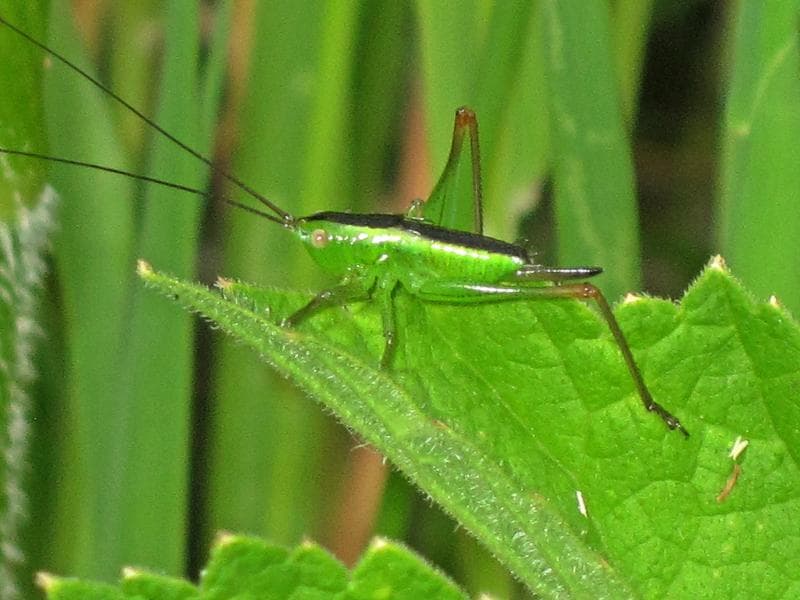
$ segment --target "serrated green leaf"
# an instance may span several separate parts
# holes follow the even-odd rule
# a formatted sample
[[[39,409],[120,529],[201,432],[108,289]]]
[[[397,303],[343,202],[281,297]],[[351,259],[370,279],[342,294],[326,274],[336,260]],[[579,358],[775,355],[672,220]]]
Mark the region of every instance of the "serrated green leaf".
[[[68,578],[59,578],[48,576],[43,586],[49,600],[125,600],[126,596],[118,587],[105,583]]]
[[[229,598],[241,594],[256,598],[287,598],[322,597],[329,598],[346,588],[348,577],[345,567],[319,546],[308,541],[291,551],[278,546],[268,544],[258,539],[235,536],[227,536],[217,544],[202,578],[201,589],[203,598]]]
[[[225,286],[237,292],[240,303],[226,303],[204,288],[181,282],[143,268],[142,273],[147,282],[213,319],[240,340],[254,348],[281,371],[295,378],[307,392],[323,401],[347,424],[376,446],[466,525],[530,585],[554,593],[563,592],[573,586],[584,587],[584,591],[612,588],[613,575],[564,523],[547,499],[527,491],[521,494],[513,476],[503,470],[475,445],[475,440],[449,427],[452,423],[434,416],[438,412],[431,402],[441,400],[434,395],[414,401],[408,391],[386,374],[376,368],[381,336],[369,335],[376,327],[365,327],[365,339],[372,338],[372,356],[364,360],[344,353],[332,344],[338,336],[334,310],[319,316],[312,325],[323,329],[318,334],[332,333],[327,342],[306,334],[281,329],[264,317],[268,314],[279,317],[275,310],[281,303],[275,301],[271,314],[262,303],[265,296],[248,296],[245,290],[231,283]],[[361,305],[351,309],[354,317],[378,322],[372,305]],[[545,573],[547,560],[541,549],[542,545],[561,557],[558,569]],[[584,311],[590,317],[586,309],[574,303],[565,303]],[[291,309],[293,298],[281,304]],[[448,360],[436,358],[439,365]]]
[[[298,586],[292,593],[292,598],[310,591],[325,593],[332,593],[343,589],[347,585],[348,574],[344,566],[318,545],[307,542],[292,551],[288,558],[288,563],[299,571]]]
[[[223,599],[242,594],[259,595],[263,597],[284,597],[294,585],[293,571],[286,566],[289,554],[288,550],[253,538],[238,538],[230,537],[222,540],[215,548],[201,582],[201,590],[206,597]]]
[[[352,581],[348,587],[347,593],[342,596],[343,600],[368,600],[380,598],[391,598],[395,600],[413,600],[421,598],[446,600],[465,599],[466,595],[440,574],[402,545],[380,539],[372,544],[353,571]]]
[[[465,597],[451,581],[428,565],[418,556],[402,545],[381,538],[373,543],[350,575],[344,566],[318,545],[307,541],[290,551],[252,537],[225,535],[219,539],[203,572],[199,589],[185,581],[145,572],[128,570],[119,586],[77,579],[60,578],[49,575],[39,575],[39,582],[50,600],[94,599],[109,600],[128,598],[139,600],[226,600],[231,598],[284,600],[353,600],[376,598],[447,600]]]
[[[800,551],[797,455],[800,413],[793,394],[800,384],[800,331],[788,313],[773,305],[755,303],[717,260],[696,280],[680,304],[640,297],[618,308],[617,314],[654,396],[680,417],[692,435],[687,441],[644,410],[608,332],[593,312],[579,302],[524,302],[479,306],[428,305],[402,293],[398,295],[399,352],[390,373],[376,369],[382,346],[378,313],[368,302],[322,313],[293,332],[272,324],[304,301],[300,296],[227,283],[228,303],[201,288],[146,271],[145,281],[211,318],[294,380],[388,457],[477,536],[533,590],[544,596],[620,597],[635,593],[648,597],[712,586],[721,593],[791,589],[797,579],[783,565]],[[725,498],[718,500],[735,464],[727,454],[738,435],[751,443],[739,460],[742,473]],[[747,570],[736,565],[768,559],[770,564]]]
[[[139,598],[143,600],[187,600],[199,598],[199,590],[189,582],[179,579],[151,573],[145,571],[128,569],[124,574],[120,587],[127,598]]]

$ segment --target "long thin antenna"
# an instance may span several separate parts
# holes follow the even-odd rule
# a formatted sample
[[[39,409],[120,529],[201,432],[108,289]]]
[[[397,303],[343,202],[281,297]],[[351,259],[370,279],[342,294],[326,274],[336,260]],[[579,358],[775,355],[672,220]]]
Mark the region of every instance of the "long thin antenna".
[[[171,134],[124,99],[107,86],[69,60],[8,21],[0,15],[0,22],[25,39],[85,78],[98,88],[125,107],[166,138],[208,166],[213,173],[220,175],[280,216],[285,224],[290,224],[294,221],[294,217],[236,177],[218,167],[209,159]],[[143,175],[140,179],[147,180]],[[113,168],[108,171],[114,172]]]
[[[213,194],[196,188],[173,182],[98,164],[31,152],[2,148],[0,146],[0,154],[14,155],[74,166],[93,169],[164,186],[173,189],[197,195],[212,200]],[[273,215],[230,199],[224,195],[219,196],[225,203],[284,226],[290,226],[292,221],[283,218],[279,218]]]

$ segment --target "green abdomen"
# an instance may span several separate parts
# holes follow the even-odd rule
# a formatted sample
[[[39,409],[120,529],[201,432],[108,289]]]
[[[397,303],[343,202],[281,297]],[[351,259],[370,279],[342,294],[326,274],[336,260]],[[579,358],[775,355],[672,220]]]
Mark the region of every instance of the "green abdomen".
[[[413,289],[415,285],[431,278],[468,282],[472,281],[488,283],[495,282],[515,272],[525,261],[522,256],[494,251],[471,244],[468,239],[463,243],[453,240],[445,241],[424,236],[418,237],[411,233],[405,231],[402,243],[395,248],[388,260],[394,263],[392,269],[397,277],[408,287]],[[492,238],[481,238],[485,240]]]

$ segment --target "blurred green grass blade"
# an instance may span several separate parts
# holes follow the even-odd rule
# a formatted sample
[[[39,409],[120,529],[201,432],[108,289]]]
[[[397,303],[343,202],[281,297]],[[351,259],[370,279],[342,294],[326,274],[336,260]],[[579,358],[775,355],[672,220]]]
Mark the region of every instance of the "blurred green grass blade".
[[[346,110],[349,103],[353,52],[358,4],[343,0],[338,2],[325,3],[321,17],[322,25],[313,103],[309,116],[305,160],[303,164],[302,193],[304,203],[313,210],[326,209],[335,195],[344,193],[348,197],[350,174],[346,162],[343,169],[342,152],[342,142],[348,139],[348,123]],[[301,283],[296,276],[295,282]]]
[[[152,85],[154,74],[159,68],[158,60],[159,28],[161,22],[157,19],[161,9],[162,0],[139,0],[135,2],[117,2],[110,6],[85,4],[82,8],[83,12],[96,11],[98,19],[93,25],[97,30],[93,45],[95,53],[101,52],[108,57],[108,63],[100,66],[107,70],[108,81],[113,82],[114,92],[136,107],[152,107],[157,99],[157,86]],[[151,139],[152,133],[136,114],[114,102],[110,107],[114,116],[120,142],[130,155],[137,158],[137,166],[140,165],[147,140]],[[125,51],[112,51],[120,47]]]
[[[360,4],[345,0],[324,3],[320,17],[322,22],[318,54],[315,65],[316,73],[313,95],[314,101],[310,106],[307,136],[303,144],[306,150],[303,162],[300,196],[309,211],[332,209],[338,203],[349,205],[353,203],[351,153],[343,151],[343,141],[350,139],[350,123],[348,119],[348,109],[352,104],[351,93],[358,17]],[[308,504],[312,515],[322,515],[331,504],[322,487],[311,479],[304,480],[306,463],[298,464],[296,455],[290,460],[296,467],[284,472],[281,478],[281,486],[300,483],[307,491]],[[313,430],[308,431],[309,436],[305,441],[308,447],[305,457],[312,457],[313,464],[324,473],[335,470],[342,459],[328,456],[324,449],[324,437],[334,440],[331,420],[317,428],[319,437],[312,442]],[[285,520],[295,532],[302,522],[295,517],[294,506],[286,504]],[[291,278],[296,286],[318,279],[318,275],[309,276],[297,269]],[[326,485],[333,485],[331,478]]]
[[[606,271],[600,282],[605,292],[611,299],[639,286],[639,247],[637,213],[631,151],[624,125],[613,57],[608,8],[605,3],[591,2],[543,0],[543,24],[553,148],[559,262],[563,264],[596,264]]]
[[[375,534],[396,539],[408,539],[409,530],[416,498],[415,488],[398,472],[390,469],[383,492],[382,502],[373,527]]]
[[[85,170],[52,165],[50,178],[62,197],[61,228],[56,245],[55,261],[61,295],[66,359],[69,370],[60,411],[71,416],[62,423],[62,432],[69,445],[64,455],[57,523],[61,524],[52,543],[52,565],[80,575],[109,576],[117,572],[119,565],[113,562],[116,544],[107,534],[116,530],[118,516],[111,484],[118,477],[119,441],[125,439],[124,423],[119,418],[125,403],[116,375],[121,367],[122,334],[126,328],[127,306],[132,285],[134,225],[133,186],[129,180]],[[48,74],[46,92],[49,145],[51,154],[123,168],[128,167],[114,132],[104,96],[72,72],[56,65]],[[55,3],[50,21],[50,45],[81,64],[82,51],[64,3]]]
[[[486,214],[493,215],[488,222],[503,222],[502,214],[506,213],[511,200],[509,182],[499,181],[501,175],[506,176],[509,162],[524,161],[527,157],[524,151],[540,143],[536,133],[531,133],[532,121],[526,123],[512,122],[509,117],[515,98],[528,105],[535,104],[541,97],[541,86],[524,89],[519,87],[531,83],[521,76],[530,58],[531,41],[535,39],[536,31],[532,17],[537,4],[524,0],[495,3],[486,18],[486,30],[482,32],[480,59],[471,78],[471,86],[475,97],[474,106],[480,121],[480,139],[483,167],[485,171],[484,179]],[[528,182],[532,181],[536,174],[528,170]],[[532,169],[534,164],[523,164],[527,169]]]
[[[202,65],[200,82],[199,123],[205,138],[205,148],[210,155],[213,148],[217,122],[222,108],[228,68],[230,64],[229,53],[233,12],[233,4],[225,3],[215,14],[214,29],[211,33],[206,56]],[[211,170],[206,170],[207,177]]]
[[[126,445],[120,458],[120,525],[115,537],[121,564],[145,564],[172,574],[182,573],[184,567],[187,537],[189,440],[194,361],[194,334],[191,316],[178,315],[173,308],[144,293],[140,287],[132,291],[127,343],[124,354],[126,407],[122,415],[126,425]],[[171,2],[164,6],[166,42],[156,121],[169,132],[204,155],[210,155],[213,127],[202,117],[216,113],[215,106],[202,107],[203,83],[200,79],[200,8],[193,3]],[[164,188],[150,187],[143,206],[141,240],[137,252],[142,256],[169,264],[171,269],[191,277],[195,272],[202,206],[202,200]],[[201,188],[208,177],[207,167],[165,139],[155,136],[147,172],[155,176]],[[213,94],[209,99],[216,102],[220,94]]]
[[[419,1],[415,3],[423,82],[423,102],[426,118],[425,128],[428,135],[431,161],[434,173],[438,174],[445,164],[450,147],[452,116],[455,109],[462,105],[474,105],[475,95],[472,85],[474,74],[472,70],[480,51],[479,23],[477,16],[478,2],[474,0],[461,2],[451,1],[433,2]]]
[[[486,221],[490,232],[495,232],[504,239],[515,240],[521,236],[521,216],[536,208],[550,164],[549,123],[541,34],[541,28],[536,25],[541,17],[541,6],[537,4],[527,12],[527,29],[517,31],[525,45],[517,50],[522,53],[509,73],[511,80],[502,102],[492,109],[497,110],[498,128],[494,151],[484,161],[484,195],[487,208]],[[539,252],[548,250],[541,239],[528,239],[532,249]],[[545,216],[539,211],[534,215],[540,223]],[[483,130],[484,114],[483,110],[479,116]],[[485,60],[490,61],[488,53]],[[490,94],[490,88],[484,88]]]
[[[775,294],[796,313],[800,313],[800,271],[797,267],[800,233],[800,169],[798,165],[797,147],[800,136],[800,54],[798,50],[797,16],[800,7],[796,1],[767,6],[760,3],[740,2],[731,13],[732,49],[732,71],[727,95],[722,136],[722,157],[719,208],[719,240],[726,259],[760,297]]]
[[[448,162],[451,149],[453,115],[458,107],[465,106],[475,109],[476,95],[471,84],[474,79],[471,64],[479,50],[476,12],[477,2],[465,2],[459,9],[452,2],[416,2],[420,52],[423,66],[423,104],[425,108],[425,128],[428,133],[427,140],[434,172],[439,174],[425,199],[424,217],[437,225],[471,231],[475,228],[473,203],[470,136],[467,132],[463,138],[461,154],[453,165]],[[425,165],[430,172],[431,165]]]
[[[63,501],[59,504],[59,530],[55,566],[74,573],[107,577],[115,575],[122,563],[133,562],[180,573],[185,561],[189,401],[193,348],[189,319],[149,297],[140,296],[140,286],[131,287],[135,254],[157,257],[188,276],[193,273],[200,209],[197,199],[187,195],[154,193],[149,206],[137,205],[134,186],[129,180],[80,169],[62,169],[58,187],[64,190],[64,224],[57,261],[66,309],[65,335],[69,359],[70,421],[64,425],[71,448],[65,461]],[[152,170],[129,166],[141,160],[124,160],[102,98],[75,74],[56,69],[50,80],[51,147],[56,155],[139,171],[202,188],[208,172],[181,152],[155,154]],[[167,48],[165,102],[157,119],[161,125],[206,154],[210,148],[209,123],[201,121],[197,19],[190,4],[172,3]],[[69,36],[63,28],[72,18],[61,11],[53,17],[52,45],[71,58],[81,55],[76,44],[67,48]],[[137,30],[141,23],[129,21],[130,30]],[[141,237],[142,247],[134,252],[134,242]]]
[[[381,0],[376,2],[364,3],[359,7],[358,35],[352,57],[353,80],[350,113],[347,123],[350,130],[339,142],[341,148],[349,147],[348,154],[352,153],[352,210],[367,212],[389,209],[379,202],[387,191],[388,183],[396,173],[387,173],[387,165],[397,164],[396,155],[400,153],[399,141],[407,128],[406,120],[400,117],[408,106],[412,72],[412,66],[407,59],[415,42],[412,32],[414,14],[412,3]]]
[[[46,183],[44,167],[36,161],[0,154],[0,457],[0,598],[16,599],[33,596],[31,559],[35,560],[40,540],[35,537],[42,529],[30,521],[31,510],[42,506],[32,494],[38,490],[37,471],[30,468],[39,457],[31,451],[36,411],[31,394],[36,373],[33,366],[34,353],[42,341],[41,294],[46,268],[45,256],[56,221],[56,194]],[[20,50],[18,36],[3,25],[0,30],[0,90],[0,147],[36,151],[44,148],[41,53],[29,47]],[[40,1],[3,7],[2,17],[43,39],[46,11]]]
[[[14,32],[2,25],[0,29],[0,42],[3,55],[8,57],[2,71],[3,92],[0,96],[0,146],[9,149],[41,151],[46,143],[42,124],[41,82],[42,78],[41,52],[29,46]],[[0,192],[0,220],[9,223],[18,218],[20,205],[30,208],[37,206],[44,184],[45,167],[40,161],[3,154],[1,166],[13,173],[0,172],[4,186]],[[41,36],[45,28],[44,8],[41,2],[33,2],[26,6],[18,3],[9,5],[2,12],[3,17],[16,26]],[[14,68],[20,70],[16,74]]]
[[[462,582],[462,586],[469,590],[485,593],[494,598],[525,598],[524,590],[519,581],[509,575],[508,569],[501,563],[497,561],[495,556],[479,543],[471,533],[462,528],[452,534],[448,531],[448,537],[452,536],[459,561],[455,565],[455,570],[452,574],[457,581]]]
[[[349,103],[351,47],[354,42],[356,7],[353,3],[259,3],[249,20],[255,22],[248,86],[239,121],[240,138],[234,164],[236,174],[284,208],[298,215],[326,209],[343,209],[352,205],[348,193],[352,176],[344,147],[349,137],[345,110]],[[329,474],[338,470],[331,465],[340,458],[319,450],[333,439],[330,424],[319,411],[241,348],[224,341],[216,357],[209,463],[209,487],[205,539],[209,539],[221,527],[260,532],[279,542],[292,543],[317,528],[316,519],[332,492]],[[228,212],[224,219],[225,261],[223,275],[259,281],[292,281],[301,286],[311,285],[317,272],[300,248],[277,226],[251,216]]]
[[[611,22],[615,62],[624,122],[628,131],[632,130],[636,113],[641,76],[653,9],[653,0],[618,0],[612,3]]]

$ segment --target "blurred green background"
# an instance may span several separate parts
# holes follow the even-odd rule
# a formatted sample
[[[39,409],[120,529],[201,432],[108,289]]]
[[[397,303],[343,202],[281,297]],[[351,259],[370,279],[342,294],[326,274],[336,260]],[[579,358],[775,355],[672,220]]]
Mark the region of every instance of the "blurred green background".
[[[774,293],[789,309],[800,310],[798,251],[800,176],[797,2],[762,4],[717,1],[507,2],[470,1],[266,2],[0,2],[1,12],[90,70],[158,123],[296,215],[323,210],[402,211],[414,197],[426,197],[447,157],[454,109],[466,103],[476,110],[480,124],[487,234],[532,245],[540,262],[602,265],[607,271],[598,281],[612,300],[634,290],[677,299],[713,253],[722,252],[734,272],[763,300]],[[87,170],[53,166],[47,179],[62,197],[43,307],[32,412],[33,434],[28,481],[31,518],[20,542],[29,557],[27,569],[112,579],[129,563],[195,578],[213,535],[221,529],[256,533],[287,545],[309,535],[351,563],[374,533],[404,540],[471,590],[523,597],[509,575],[377,456],[251,355],[143,287],[133,274],[139,256],[165,271],[210,283],[218,276],[318,291],[327,282],[289,237],[267,222],[194,197]],[[30,149],[108,165],[241,196],[198,162],[168,144],[74,73],[55,63],[47,65],[41,96],[4,110],[3,119],[38,120],[49,141],[30,135]],[[42,56],[23,57],[25,42],[0,28],[2,44],[39,68]]]

